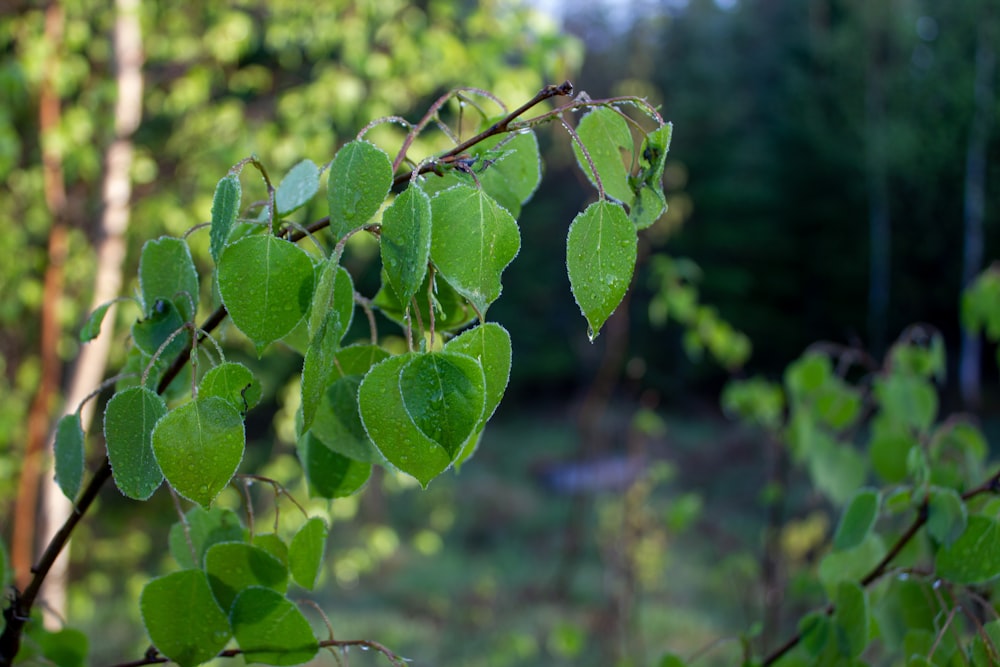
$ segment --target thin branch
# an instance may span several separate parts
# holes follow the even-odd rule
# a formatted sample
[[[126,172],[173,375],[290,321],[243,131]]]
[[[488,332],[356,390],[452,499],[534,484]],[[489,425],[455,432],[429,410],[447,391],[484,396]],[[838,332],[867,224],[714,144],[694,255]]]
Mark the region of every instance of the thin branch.
[[[406,667],[406,660],[395,653],[382,644],[373,640],[360,639],[354,640],[341,640],[329,639],[318,642],[319,648],[331,648],[360,647],[365,650],[371,649],[380,653],[395,667]],[[158,653],[152,646],[143,658],[133,661],[115,664],[111,667],[140,667],[144,665],[161,664],[171,662],[169,658]],[[237,648],[221,651],[216,658],[230,658],[242,655],[244,650]]]

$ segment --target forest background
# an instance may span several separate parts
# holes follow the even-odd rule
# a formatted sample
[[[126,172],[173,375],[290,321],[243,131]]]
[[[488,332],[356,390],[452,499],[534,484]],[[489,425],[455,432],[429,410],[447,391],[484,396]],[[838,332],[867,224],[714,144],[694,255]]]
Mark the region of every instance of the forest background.
[[[215,182],[236,161],[254,151],[279,174],[302,158],[323,159],[373,118],[393,114],[412,118],[449,87],[475,85],[514,103],[567,78],[592,96],[635,95],[649,98],[676,127],[666,172],[669,213],[648,233],[632,296],[595,344],[590,343],[565,279],[563,222],[593,193],[575,170],[566,137],[541,132],[551,159],[541,188],[522,214],[523,251],[508,271],[507,289],[493,311],[513,336],[514,362],[510,388],[474,463],[421,492],[401,476],[375,477],[362,496],[333,502],[323,603],[343,635],[371,637],[426,665],[647,664],[667,649],[689,655],[711,646],[705,664],[731,664],[739,642],[724,643],[764,616],[762,589],[780,584],[783,602],[767,630],[777,638],[814,599],[814,591],[796,589],[795,568],[810,568],[838,514],[820,497],[803,493],[782,520],[784,577],[767,579],[758,536],[768,517],[760,494],[769,482],[764,437],[724,421],[717,396],[730,376],[780,378],[784,368],[816,340],[834,341],[880,357],[905,326],[920,321],[945,340],[949,371],[941,389],[944,405],[978,409],[986,433],[994,433],[996,364],[960,331],[960,290],[997,255],[998,150],[995,44],[1000,18],[989,2],[940,3],[927,0],[754,0],[552,5],[553,15],[512,2],[333,2],[321,12],[301,0],[267,2],[117,3],[66,0],[44,8],[8,1],[0,18],[0,220],[0,443],[0,513],[4,540],[17,552],[14,509],[24,474],[70,388],[80,347],[75,334],[92,305],[101,244],[108,241],[106,178],[115,141],[131,144],[129,223],[121,232],[127,275],[133,275],[141,243],[162,233],[178,235],[208,218]],[[98,632],[93,665],[141,654],[145,644],[133,601],[149,573],[163,570],[165,531],[175,516],[167,498],[142,509],[109,491],[75,538],[64,614],[74,627]],[[250,432],[249,449],[279,478],[295,475],[287,398],[294,354],[255,370],[266,388],[259,430]],[[142,104],[132,125],[116,123],[112,33],[118,14],[137,11],[144,55]],[[692,287],[691,297],[714,308],[701,324],[731,323],[718,347],[698,322],[670,323],[662,285],[672,279]],[[354,274],[373,258],[373,247],[358,242],[347,252]],[[641,459],[647,472],[636,481],[627,462]],[[110,367],[121,365],[123,350],[110,349]]]

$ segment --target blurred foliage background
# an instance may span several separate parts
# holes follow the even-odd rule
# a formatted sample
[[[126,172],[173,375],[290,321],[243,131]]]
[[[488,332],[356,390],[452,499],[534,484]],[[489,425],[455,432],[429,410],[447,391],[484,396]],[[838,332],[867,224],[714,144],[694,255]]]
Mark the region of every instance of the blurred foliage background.
[[[983,50],[999,33],[997,10],[986,0],[950,4],[923,0],[678,0],[651,2],[396,1],[203,1],[140,4],[146,90],[131,172],[134,187],[125,276],[133,276],[141,243],[160,234],[180,235],[208,218],[215,182],[239,159],[256,153],[276,178],[303,157],[322,163],[372,119],[393,114],[415,121],[436,97],[455,86],[482,87],[514,107],[544,85],[568,78],[593,97],[640,95],[652,100],[676,127],[665,178],[671,210],[645,237],[633,294],[594,346],[568,289],[562,257],[568,220],[594,193],[575,168],[565,132],[541,132],[548,173],[521,218],[523,245],[492,315],[510,330],[515,348],[512,385],[472,464],[422,492],[400,476],[376,476],[361,496],[312,508],[334,521],[321,603],[339,635],[372,638],[425,665],[643,665],[668,648],[687,655],[710,646],[703,664],[730,664],[740,652],[734,638],[759,618],[761,491],[768,479],[755,437],[721,420],[716,396],[731,372],[776,376],[814,340],[832,340],[880,354],[909,322],[925,322],[944,334],[950,371],[960,363],[959,294],[966,281],[997,251],[998,151],[996,73]],[[0,516],[11,516],[30,404],[40,380],[39,341],[51,216],[43,194],[42,148],[61,159],[67,193],[68,241],[57,356],[67,365],[77,356],[76,331],[89,308],[104,152],[113,137],[112,6],[95,0],[63,0],[64,38],[57,45],[44,38],[45,8],[8,1],[0,18],[0,256]],[[140,656],[145,647],[133,602],[148,573],[164,569],[166,529],[176,518],[165,496],[139,508],[108,491],[75,540],[67,621],[94,635],[94,664]],[[265,387],[265,402],[251,418],[251,466],[271,460],[264,474],[297,485],[292,438],[294,352],[263,367],[245,352]],[[831,509],[804,492],[788,533],[790,560],[804,567],[830,531]],[[62,113],[58,128],[40,133],[39,92],[50,58]],[[983,157],[981,236],[970,235],[969,188],[976,155]],[[362,291],[374,286],[371,248],[358,243],[346,258]],[[383,124],[369,138],[389,148],[403,133]],[[208,235],[190,237],[196,261],[207,263]],[[960,405],[952,371],[944,400]],[[639,459],[646,469],[641,478],[621,462]],[[116,347],[110,367],[121,366],[125,346]],[[324,214],[305,209],[303,224]],[[137,314],[122,308],[122,325]],[[984,415],[996,407],[987,392]]]

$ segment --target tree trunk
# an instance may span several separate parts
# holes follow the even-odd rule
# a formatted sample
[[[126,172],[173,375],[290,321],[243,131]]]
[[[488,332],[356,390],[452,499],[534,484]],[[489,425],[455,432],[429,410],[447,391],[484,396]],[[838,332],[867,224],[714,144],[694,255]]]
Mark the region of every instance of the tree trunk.
[[[995,105],[995,53],[990,32],[991,17],[983,17],[978,34],[973,97],[974,106],[966,153],[966,164],[964,188],[964,245],[962,275],[963,288],[968,286],[975,278],[981,269],[983,261],[983,222],[985,215],[985,199],[987,151]],[[980,398],[981,337],[964,330],[962,341],[959,366],[959,381],[962,400],[968,408],[973,409],[979,406]]]
[[[116,0],[116,20],[114,34],[114,51],[118,94],[115,109],[115,138],[107,151],[103,188],[103,211],[96,241],[96,271],[91,309],[118,296],[122,283],[122,270],[126,249],[124,236],[129,221],[131,189],[130,172],[133,154],[132,137],[141,120],[143,83],[141,70],[143,62],[141,32],[138,13],[140,0]],[[73,412],[86,396],[98,386],[104,376],[114,333],[115,309],[113,305],[106,316],[99,336],[83,347],[69,375],[64,412]],[[72,508],[49,474],[46,478],[38,529],[45,543],[49,542]],[[51,569],[41,593],[47,608],[59,613],[64,610],[68,554],[68,547],[62,553]],[[94,412],[94,402],[89,402],[80,415],[84,431],[88,431]],[[50,454],[53,443],[49,441]]]

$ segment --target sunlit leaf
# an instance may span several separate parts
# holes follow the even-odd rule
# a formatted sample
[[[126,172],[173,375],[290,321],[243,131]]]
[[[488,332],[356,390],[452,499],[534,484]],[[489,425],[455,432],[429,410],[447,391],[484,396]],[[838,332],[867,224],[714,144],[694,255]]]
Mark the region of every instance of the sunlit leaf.
[[[331,450],[310,433],[305,433],[297,444],[298,454],[308,481],[311,495],[329,499],[350,496],[362,487],[370,477],[372,464],[354,460]]]
[[[244,414],[260,402],[262,390],[259,382],[250,370],[243,364],[232,362],[224,362],[208,371],[199,384],[198,394],[201,399],[217,396],[224,399],[239,411]]]
[[[379,148],[367,141],[355,140],[343,146],[337,153],[330,166],[328,184],[328,200],[330,212],[330,228],[335,238],[339,240],[349,232],[367,223],[380,208],[392,185],[392,164],[387,154]]]
[[[436,195],[432,200],[433,222],[432,226],[431,257],[441,276],[460,294],[469,300],[484,315],[487,308],[501,294],[501,273],[518,253],[520,246],[520,234],[514,218],[483,191],[469,185],[458,185]]]
[[[421,432],[410,417],[404,405],[400,387],[400,376],[403,369],[416,355],[406,354],[389,358],[371,368],[359,387],[359,407],[361,419],[369,436],[381,453],[392,465],[416,478],[423,486],[450,466],[452,457],[442,446]]]
[[[181,568],[190,569],[199,569],[203,567],[205,553],[212,545],[222,542],[245,541],[247,534],[238,517],[233,511],[216,507],[208,509],[196,506],[185,513],[183,521],[173,524],[170,530],[168,540],[170,552]]]
[[[405,305],[418,290],[427,271],[431,242],[431,200],[418,185],[414,184],[405,189],[383,213],[380,240],[380,250],[385,274],[399,301]]]
[[[68,499],[74,500],[81,487],[84,469],[84,435],[81,425],[79,414],[75,412],[63,416],[59,421],[56,428],[54,447],[54,464],[56,481],[60,489]]]
[[[152,449],[166,480],[182,496],[207,507],[230,480],[242,460],[245,441],[243,418],[239,411],[223,398],[210,397],[189,402],[171,411],[158,422],[152,434]]]
[[[275,194],[275,203],[278,214],[284,216],[294,211],[308,203],[318,191],[320,174],[317,165],[310,160],[306,159],[293,166],[280,183]]]
[[[204,566],[213,595],[223,610],[230,610],[233,602],[239,593],[250,586],[263,586],[283,593],[287,589],[288,571],[282,563],[269,553],[259,547],[241,542],[224,542],[213,545],[205,553]]]
[[[153,454],[152,445],[152,434],[157,423],[167,412],[166,405],[161,397],[149,389],[134,387],[116,393],[109,401],[105,409],[104,420],[104,430],[108,456],[116,484],[121,492],[129,497],[141,500],[147,500],[163,481],[163,474]]]
[[[461,447],[475,430],[483,414],[485,403],[485,379],[482,366],[477,359],[453,352],[433,352],[414,356],[402,369],[399,378],[399,387],[406,411],[420,432],[443,447],[452,459],[457,455]]]
[[[269,235],[248,237],[227,246],[219,261],[218,274],[219,288],[223,302],[236,327],[256,344],[258,356],[266,345],[287,335],[309,310],[312,296],[314,271],[309,255],[292,243]]]
[[[161,299],[171,301],[176,307],[181,316],[182,321],[192,321],[200,298],[200,282],[188,245],[184,240],[170,237],[163,237],[145,242],[142,250],[139,267],[139,283],[146,317],[152,316],[155,303]]]
[[[140,597],[140,609],[144,626],[157,651],[182,667],[193,667],[214,658],[225,646],[232,635],[228,619],[214,599],[205,573],[200,570],[184,570],[151,580],[144,588]]]
[[[304,523],[293,538],[289,550],[289,569],[294,580],[298,585],[310,590],[314,588],[323,560],[327,535],[327,527],[325,522],[316,516]]]
[[[248,662],[256,662],[272,665],[297,665],[311,660],[318,652],[319,646],[307,620],[299,609],[282,595],[268,588],[250,587],[239,593],[229,614],[234,636]]]
[[[238,174],[228,174],[219,181],[214,194],[211,213],[210,250],[213,260],[217,262],[229,238],[230,232],[236,220],[239,210],[241,198],[241,188]]]
[[[596,169],[606,194],[625,204],[629,204],[633,198],[633,192],[628,183],[628,171],[632,161],[633,139],[627,123],[620,113],[609,107],[597,107],[585,115],[581,120],[576,130]],[[597,182],[580,146],[574,141],[573,148],[579,165],[592,183],[597,187]]]
[[[631,281],[637,254],[637,241],[636,230],[621,207],[607,200],[592,203],[583,213],[577,215],[570,227],[567,240],[567,267],[572,293],[589,325],[588,334],[591,340],[595,339],[604,323],[620,303]]]

